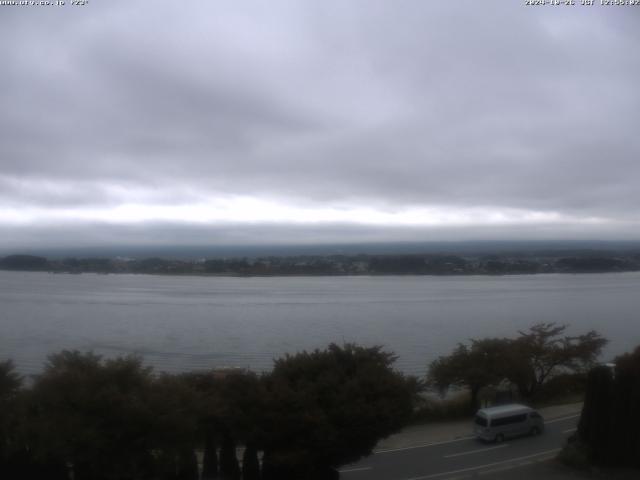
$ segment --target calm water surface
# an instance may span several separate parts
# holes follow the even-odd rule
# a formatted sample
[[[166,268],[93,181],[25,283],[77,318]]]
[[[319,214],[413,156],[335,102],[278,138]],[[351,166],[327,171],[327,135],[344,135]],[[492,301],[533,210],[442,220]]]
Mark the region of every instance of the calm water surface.
[[[458,342],[482,336],[510,336],[538,321],[554,321],[568,324],[574,334],[595,328],[610,339],[604,359],[640,345],[640,273],[577,275],[563,275],[434,277],[422,276],[392,277],[300,277],[272,278],[174,277],[135,275],[61,275],[0,271],[0,359],[13,358],[22,373],[38,373],[48,354],[64,349],[90,350],[110,356],[135,352],[159,370],[176,371],[224,366],[238,366],[261,370],[270,368],[274,357],[304,349],[322,348],[331,342],[355,342],[365,345],[382,345],[398,354],[397,367],[408,373],[423,374],[429,361],[450,351]]]

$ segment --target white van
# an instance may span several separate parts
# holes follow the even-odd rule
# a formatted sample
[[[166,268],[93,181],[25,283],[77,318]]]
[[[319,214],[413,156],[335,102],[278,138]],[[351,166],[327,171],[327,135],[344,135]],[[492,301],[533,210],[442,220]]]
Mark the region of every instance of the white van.
[[[541,434],[544,430],[544,421],[542,417],[538,412],[531,408],[523,405],[515,404],[505,405],[481,409],[476,413],[475,422],[475,434],[478,439],[488,441],[502,442],[505,438],[529,434],[534,435]]]

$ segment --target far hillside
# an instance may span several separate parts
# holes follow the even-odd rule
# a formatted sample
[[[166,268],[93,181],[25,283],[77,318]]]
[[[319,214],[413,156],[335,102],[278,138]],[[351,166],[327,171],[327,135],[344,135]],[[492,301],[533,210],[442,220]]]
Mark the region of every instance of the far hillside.
[[[89,256],[71,255],[61,258],[27,254],[13,254],[0,258],[0,269],[19,271],[44,271],[56,273],[130,273],[176,275],[261,276],[311,275],[318,276],[355,275],[510,275],[514,274],[630,272],[640,270],[640,248],[629,247],[605,250],[595,249],[573,249],[567,248],[518,250],[513,248],[502,251],[488,250],[450,251],[411,253],[355,253],[222,256],[206,256],[195,258],[177,258],[169,256]]]

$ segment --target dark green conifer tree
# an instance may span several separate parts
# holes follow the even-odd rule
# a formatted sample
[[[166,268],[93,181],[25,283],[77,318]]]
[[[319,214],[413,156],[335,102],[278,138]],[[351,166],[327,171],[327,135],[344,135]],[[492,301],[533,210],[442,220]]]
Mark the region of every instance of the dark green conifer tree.
[[[587,387],[583,409],[578,428],[578,435],[581,441],[588,446],[587,454],[590,460],[596,463],[606,463],[608,439],[612,425],[612,410],[613,378],[611,370],[603,365],[592,369],[588,375]]]
[[[608,450],[610,463],[617,466],[640,467],[640,413],[639,409],[640,403],[640,346],[634,352],[620,356],[616,360],[616,365],[614,383],[614,398],[612,404],[613,427],[608,444]]]

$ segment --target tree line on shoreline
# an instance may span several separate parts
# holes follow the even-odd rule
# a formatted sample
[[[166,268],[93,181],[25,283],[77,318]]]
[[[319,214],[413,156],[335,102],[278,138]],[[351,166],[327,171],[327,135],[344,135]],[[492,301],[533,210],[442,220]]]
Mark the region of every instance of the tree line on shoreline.
[[[156,373],[135,355],[106,359],[89,352],[64,351],[50,356],[42,373],[25,382],[9,360],[0,364],[0,478],[47,478],[53,480],[242,480],[338,479],[337,468],[370,454],[378,441],[408,425],[423,406],[421,393],[427,386],[441,391],[453,385],[468,388],[472,395],[467,414],[475,412],[481,389],[507,384],[514,385],[524,401],[535,401],[554,381],[568,375],[586,377],[587,370],[594,365],[606,340],[593,331],[577,336],[565,336],[566,327],[542,322],[512,338],[475,339],[432,362],[425,380],[401,374],[392,368],[396,357],[380,347],[364,347],[353,344],[329,345],[326,349],[287,355],[274,361],[273,370],[259,375],[245,370],[218,370],[177,374]]]
[[[394,356],[378,347],[366,348],[350,344],[340,346],[331,344],[327,349],[301,353],[276,360],[272,371],[259,376],[251,372],[221,371],[156,374],[137,357],[102,358],[92,353],[64,351],[50,356],[43,371],[28,387],[9,361],[0,364],[0,478],[45,478],[52,480],[187,480],[324,479],[337,478],[336,468],[369,454],[378,440],[400,429],[410,419],[419,382],[393,370]],[[242,462],[237,459],[237,446],[243,447]]]
[[[636,271],[640,270],[640,252],[590,252],[575,251],[562,253],[554,252],[533,254],[455,255],[438,254],[420,255],[363,255],[287,256],[256,258],[226,258],[191,260],[156,258],[133,259],[127,258],[76,258],[54,259],[31,255],[10,255],[0,259],[0,269],[19,271],[47,271],[57,273],[130,273],[180,275],[233,275],[256,276],[313,275],[492,275],[551,273],[590,273]]]

